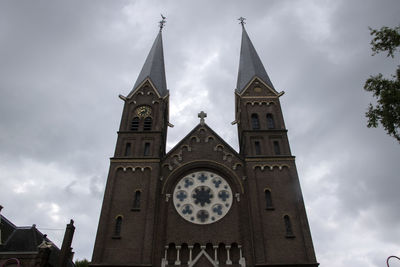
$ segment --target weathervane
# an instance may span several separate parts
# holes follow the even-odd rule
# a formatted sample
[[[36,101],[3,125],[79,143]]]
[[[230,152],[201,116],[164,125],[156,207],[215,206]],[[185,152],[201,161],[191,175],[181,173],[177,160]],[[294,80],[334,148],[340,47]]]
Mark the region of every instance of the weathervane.
[[[241,17],[237,20],[241,21],[238,23],[241,24],[243,27],[245,23],[246,24],[245,22],[246,18],[242,17]]]
[[[161,14],[160,14],[162,18],[162,19],[163,20],[159,21],[159,25],[160,31],[161,32],[164,27],[164,26],[166,22],[166,17]]]

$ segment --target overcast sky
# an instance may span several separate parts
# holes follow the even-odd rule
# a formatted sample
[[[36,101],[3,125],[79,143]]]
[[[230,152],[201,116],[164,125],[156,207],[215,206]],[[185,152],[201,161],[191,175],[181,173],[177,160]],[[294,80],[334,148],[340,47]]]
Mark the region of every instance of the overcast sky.
[[[163,36],[167,83],[170,93],[170,122],[176,126],[168,130],[168,150],[198,124],[197,112],[204,110],[208,114],[206,122],[234,148],[238,147],[237,128],[229,123],[234,120],[234,96],[239,60],[241,29],[236,18],[247,17],[247,31],[277,91],[286,91],[281,101],[292,152],[295,156],[317,257],[323,267],[352,267],[384,266],[387,256],[400,254],[400,176],[400,145],[381,128],[368,130],[364,114],[373,97],[362,88],[369,75],[381,72],[388,77],[393,74],[400,57],[393,59],[380,55],[371,57],[369,27],[396,26],[400,24],[400,1],[345,1],[212,1],[26,1],[2,0],[0,6],[0,204],[4,206],[2,214],[19,226],[35,224],[60,247],[66,223],[73,217],[76,227],[73,244],[76,259],[91,258],[110,158],[114,151],[123,105],[117,94],[127,95],[134,84],[158,31],[157,25],[161,13],[168,17]],[[400,266],[400,262],[393,261],[391,266]]]

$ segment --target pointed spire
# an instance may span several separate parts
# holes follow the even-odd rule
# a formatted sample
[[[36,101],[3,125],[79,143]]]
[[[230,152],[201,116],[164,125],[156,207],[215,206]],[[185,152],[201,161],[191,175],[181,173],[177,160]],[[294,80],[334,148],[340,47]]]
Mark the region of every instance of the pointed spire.
[[[237,90],[240,94],[250,81],[256,76],[259,78],[274,90],[275,90],[263,65],[249,37],[244,26],[245,22],[244,23],[245,18],[239,18],[242,28],[242,34],[241,47],[239,68],[237,84]]]
[[[163,17],[162,24],[160,21],[160,30],[147,57],[145,62],[140,73],[132,90],[129,95],[130,95],[141,85],[143,81],[149,78],[153,84],[160,95],[161,96],[165,96],[167,93],[165,70],[163,50],[162,35],[162,29],[164,26],[165,21]]]

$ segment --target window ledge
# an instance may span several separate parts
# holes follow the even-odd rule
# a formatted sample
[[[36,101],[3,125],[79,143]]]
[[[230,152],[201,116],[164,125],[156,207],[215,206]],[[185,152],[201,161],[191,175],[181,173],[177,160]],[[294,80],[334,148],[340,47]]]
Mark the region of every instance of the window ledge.
[[[285,237],[289,239],[295,238],[295,235],[292,234],[288,235],[288,233]]]
[[[112,239],[121,239],[121,236],[114,236],[116,235],[112,236]]]
[[[136,212],[140,211],[140,208],[131,208],[131,211],[136,211]]]
[[[275,208],[273,207],[267,207],[266,210],[275,210]]]

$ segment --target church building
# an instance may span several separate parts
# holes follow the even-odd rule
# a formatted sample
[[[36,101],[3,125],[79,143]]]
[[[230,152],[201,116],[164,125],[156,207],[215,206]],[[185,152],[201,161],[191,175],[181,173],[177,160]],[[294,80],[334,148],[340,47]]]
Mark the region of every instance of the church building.
[[[120,266],[140,267],[193,266],[199,267],[226,266],[291,266],[308,267],[317,266],[312,240],[295,163],[295,158],[291,153],[279,99],[283,94],[274,87],[248,35],[241,18],[242,34],[239,69],[236,89],[232,92],[235,96],[235,122],[238,131],[239,151],[235,150],[205,123],[206,113],[199,112],[200,123],[167,153],[166,149],[167,129],[170,125],[169,120],[169,92],[167,88],[163,54],[162,29],[163,23],[132,90],[127,96],[119,96],[124,102],[124,106],[114,155],[111,160],[92,259],[91,266],[113,267]]]

